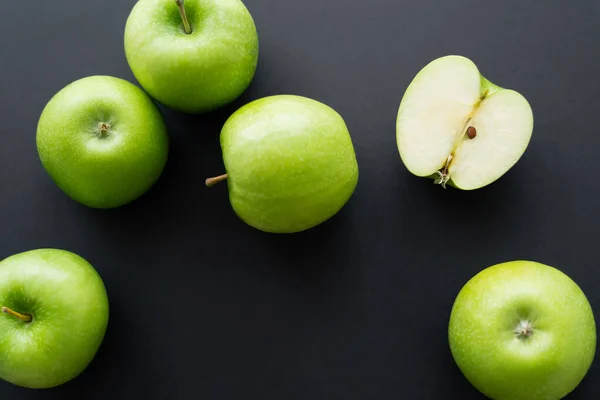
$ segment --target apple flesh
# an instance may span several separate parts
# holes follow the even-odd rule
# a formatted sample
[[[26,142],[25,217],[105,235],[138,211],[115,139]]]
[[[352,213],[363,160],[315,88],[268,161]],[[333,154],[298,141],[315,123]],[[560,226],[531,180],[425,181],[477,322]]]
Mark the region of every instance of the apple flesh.
[[[231,204],[237,215],[248,224],[260,230],[275,233],[294,233],[314,227],[336,214],[350,198],[358,182],[358,166],[349,131],[342,117],[330,107],[315,100],[299,96],[279,95],[260,99],[246,105],[234,113],[226,122],[221,133],[221,145],[227,175],[206,180],[208,186],[227,178]]]
[[[108,322],[109,306],[106,290],[98,273],[87,261],[74,253],[57,249],[38,249],[14,255],[0,262],[0,339],[0,378],[16,385],[31,388],[49,388],[63,384],[79,375],[94,358],[104,337]]]
[[[596,342],[596,326],[592,309],[585,295],[577,284],[562,272],[555,268],[531,261],[513,261],[489,267],[472,278],[460,291],[452,309],[449,326],[449,343],[452,354],[459,368],[474,387],[490,398],[497,400],[559,400],[576,388],[587,373],[595,356]]]
[[[527,100],[517,92],[496,86],[482,76],[474,63],[465,57],[457,56],[446,56],[431,62],[418,73],[407,89],[400,105],[397,118],[397,145],[402,160],[407,169],[416,176],[433,178],[444,187],[448,184],[463,190],[471,190],[483,187],[497,180],[513,167],[524,153],[529,144],[533,129],[533,112]]]
[[[189,113],[207,112],[226,105],[241,95],[253,80],[258,60],[258,36],[252,16],[240,0],[176,0],[139,0],[133,8],[127,21],[124,42],[126,57],[136,78],[144,89],[154,98],[169,108]]]
[[[124,205],[140,197],[158,180],[167,161],[169,144],[166,128],[159,110],[148,95],[138,87],[124,80],[108,76],[92,76],[75,81],[58,92],[46,105],[39,120],[36,139],[38,152],[42,165],[59,188],[75,201],[92,208],[112,208]]]

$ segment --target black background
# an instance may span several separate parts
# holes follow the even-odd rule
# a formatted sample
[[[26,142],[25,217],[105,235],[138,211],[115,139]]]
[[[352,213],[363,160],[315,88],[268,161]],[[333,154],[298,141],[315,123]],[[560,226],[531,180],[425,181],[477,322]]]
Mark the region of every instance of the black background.
[[[79,378],[54,390],[32,391],[0,382],[0,399],[189,399],[481,399],[455,366],[447,345],[447,324],[453,300],[466,281],[485,267],[508,260],[531,259],[561,268],[581,286],[596,311],[600,312],[600,268],[598,257],[600,154],[600,4],[595,0],[502,1],[458,0],[246,0],[258,27],[261,43],[259,68],[250,89],[234,104],[207,116],[190,116],[163,109],[172,141],[168,167],[158,184],[140,200],[117,210],[99,211],[77,205],[56,188],[40,165],[35,148],[36,123],[50,96],[72,81],[93,74],[113,75],[134,81],[123,52],[124,25],[135,0],[32,0],[3,2],[0,14],[0,258],[42,246],[69,249],[88,259],[103,276],[111,300],[111,318],[107,335],[95,360]],[[305,95],[329,104],[344,116],[353,136],[360,168],[360,182],[350,202],[337,216],[317,228],[295,235],[266,235],[243,224],[230,209],[226,185],[205,189],[203,179],[223,172],[218,136],[223,122],[238,107],[254,99],[280,93]],[[447,53],[469,56],[493,83],[522,92],[534,108],[535,128],[530,147],[516,167],[494,184],[475,192],[446,191],[408,173],[400,161],[395,142],[395,117],[403,92],[421,66]],[[570,399],[590,399],[600,397],[600,368],[596,363]]]

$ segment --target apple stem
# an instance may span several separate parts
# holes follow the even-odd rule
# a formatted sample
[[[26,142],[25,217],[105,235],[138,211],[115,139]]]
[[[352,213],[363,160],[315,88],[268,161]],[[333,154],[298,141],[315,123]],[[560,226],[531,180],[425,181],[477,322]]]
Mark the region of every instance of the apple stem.
[[[31,322],[32,320],[32,316],[27,314],[22,314],[12,310],[11,309],[6,307],[2,307],[1,310],[4,313],[15,317],[19,319],[24,322]]]
[[[213,177],[206,179],[205,183],[207,187],[211,187],[227,179],[228,178],[228,174],[224,174],[216,177]]]
[[[175,0],[175,1],[177,5],[183,22],[184,30],[186,34],[190,34],[192,33],[192,29],[188,20],[184,4],[184,0]]]

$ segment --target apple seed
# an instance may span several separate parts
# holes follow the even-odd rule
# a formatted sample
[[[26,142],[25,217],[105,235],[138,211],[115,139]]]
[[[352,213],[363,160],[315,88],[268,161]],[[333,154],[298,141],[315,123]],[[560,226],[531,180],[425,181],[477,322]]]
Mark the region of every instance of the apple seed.
[[[466,132],[469,139],[474,139],[476,137],[477,133],[476,129],[472,126],[469,126]]]

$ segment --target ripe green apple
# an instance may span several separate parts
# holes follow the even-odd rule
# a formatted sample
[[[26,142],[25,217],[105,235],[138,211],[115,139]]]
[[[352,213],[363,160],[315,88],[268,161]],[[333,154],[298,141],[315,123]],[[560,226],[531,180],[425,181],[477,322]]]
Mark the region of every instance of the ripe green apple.
[[[46,106],[39,120],[36,140],[40,160],[54,182],[72,199],[92,208],[114,208],[133,201],[144,193],[158,180],[167,161],[169,144],[166,128],[159,110],[148,95],[138,87],[122,79],[106,76],[94,76],[81,79],[70,84],[57,93]]]
[[[533,112],[527,100],[518,92],[502,88],[493,84],[481,75],[475,64],[469,59],[459,56],[447,56],[432,61],[419,72],[406,90],[400,105],[397,118],[397,145],[402,160],[407,169],[416,176],[434,178],[435,182],[445,188],[447,184],[463,190],[473,190],[486,186],[500,178],[514,166],[524,153],[529,144],[533,129]]]
[[[256,100],[242,107],[229,118],[222,129],[220,140],[227,174],[206,180],[208,186],[227,178],[231,204],[238,216],[249,225],[263,231],[275,233],[292,233],[302,231],[318,225],[336,214],[348,201],[355,189],[358,179],[358,165],[348,128],[340,115],[328,106],[310,98],[288,95],[276,95]]]
[[[63,384],[79,375],[94,358],[104,337],[108,322],[109,306],[106,290],[98,273],[86,260],[71,252],[57,249],[37,249],[13,255],[0,262],[0,307],[3,312],[0,316],[0,378],[16,385],[31,388],[48,388]]]
[[[240,0],[186,0],[153,0],[140,0],[135,5],[127,21],[124,41],[127,60],[137,80],[149,94],[167,107],[189,113],[198,113],[210,111],[230,103],[242,94],[252,81],[257,66],[259,45],[257,32],[252,16]]]
[[[579,286],[564,273],[555,268],[531,261],[514,261],[499,264],[485,269],[470,280],[458,294],[452,310],[449,325],[449,343],[452,354],[459,368],[474,387],[490,398],[496,400],[559,400],[577,387],[586,374],[595,356],[596,342],[596,326],[591,306]]]

